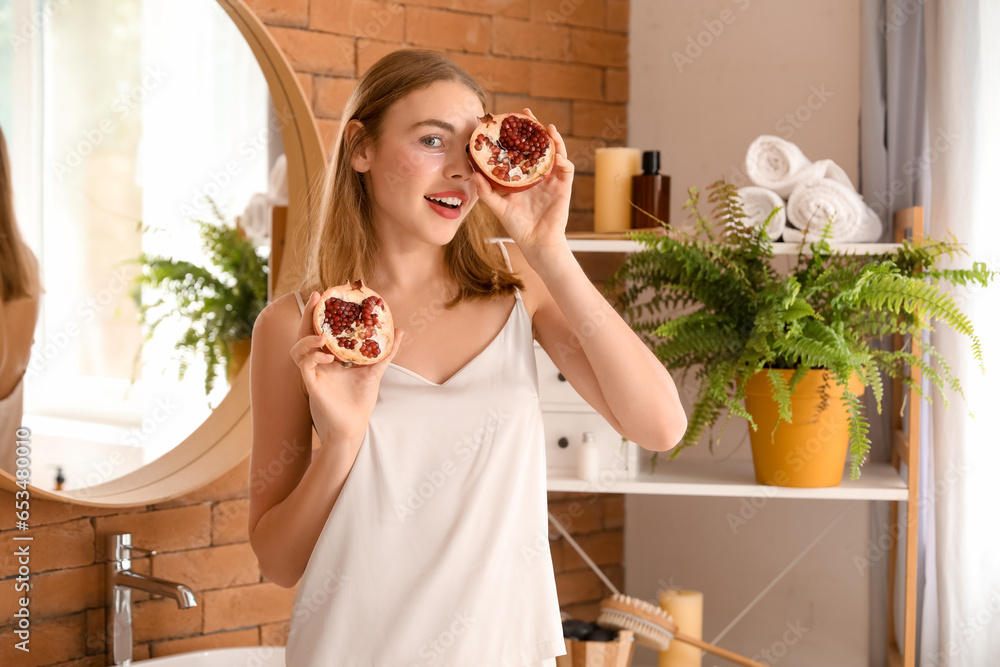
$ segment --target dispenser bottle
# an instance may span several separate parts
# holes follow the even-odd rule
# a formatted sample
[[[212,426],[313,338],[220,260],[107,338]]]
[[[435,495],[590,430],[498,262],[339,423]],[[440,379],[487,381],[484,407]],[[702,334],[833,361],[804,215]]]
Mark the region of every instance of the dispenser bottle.
[[[593,481],[597,479],[599,475],[599,463],[598,459],[599,455],[596,440],[593,432],[583,432],[583,441],[579,452],[578,467],[578,477],[583,480],[589,481]]]
[[[644,151],[642,158],[642,173],[632,177],[632,200],[638,210],[634,206],[631,210],[631,228],[636,229],[661,227],[660,223],[651,216],[669,225],[670,195],[670,176],[659,175],[660,163],[660,151]],[[647,212],[651,215],[647,215],[643,211]]]

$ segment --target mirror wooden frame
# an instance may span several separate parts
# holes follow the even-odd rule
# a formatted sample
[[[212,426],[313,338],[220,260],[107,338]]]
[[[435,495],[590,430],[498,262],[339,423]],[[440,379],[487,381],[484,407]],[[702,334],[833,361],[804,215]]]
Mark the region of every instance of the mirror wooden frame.
[[[91,506],[130,506],[154,504],[175,498],[202,487],[239,465],[249,456],[251,444],[251,425],[249,379],[249,363],[245,363],[235,378],[228,394],[206,420],[188,437],[167,453],[139,469],[97,485],[57,492],[28,485],[32,497]],[[281,260],[282,267],[272,292],[281,295],[293,288],[305,234],[298,233],[306,228],[317,192],[312,186],[322,175],[325,159],[315,119],[294,70],[262,22],[243,0],[217,0],[246,40],[263,71],[280,124],[287,165],[289,198],[285,236],[272,239],[272,267]],[[0,468],[0,488],[13,492],[20,488],[14,475]]]

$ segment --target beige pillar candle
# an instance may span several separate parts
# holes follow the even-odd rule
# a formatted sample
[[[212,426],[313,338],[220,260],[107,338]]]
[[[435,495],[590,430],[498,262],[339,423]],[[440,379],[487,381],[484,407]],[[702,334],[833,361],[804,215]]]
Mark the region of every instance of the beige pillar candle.
[[[702,639],[703,604],[703,594],[697,591],[670,589],[660,592],[660,607],[670,614],[679,631],[694,638]],[[702,667],[701,649],[678,641],[672,641],[668,650],[658,652],[658,667]]]
[[[637,148],[618,147],[596,148],[595,159],[594,228],[596,232],[629,231],[631,226],[631,208],[630,204],[632,176],[641,173],[641,152]]]

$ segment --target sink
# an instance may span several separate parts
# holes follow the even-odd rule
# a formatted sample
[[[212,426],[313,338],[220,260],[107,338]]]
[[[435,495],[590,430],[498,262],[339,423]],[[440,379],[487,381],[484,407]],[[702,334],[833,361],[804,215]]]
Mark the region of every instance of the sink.
[[[132,662],[133,667],[212,667],[285,667],[285,647],[254,646],[197,651]]]

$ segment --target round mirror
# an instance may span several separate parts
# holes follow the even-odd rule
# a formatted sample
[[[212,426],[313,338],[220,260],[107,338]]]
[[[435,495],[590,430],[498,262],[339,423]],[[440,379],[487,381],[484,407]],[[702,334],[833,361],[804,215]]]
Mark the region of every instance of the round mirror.
[[[44,289],[30,362],[24,377],[24,445],[33,493],[93,504],[146,503],[173,497],[209,481],[245,458],[250,444],[246,358],[253,319],[270,297],[293,279],[294,261],[279,271],[286,236],[296,229],[309,208],[308,184],[323,165],[322,151],[312,115],[296,77],[262,24],[240,0],[98,0],[84,5],[65,4],[44,15],[31,16],[29,0],[0,0],[0,32],[11,35],[0,53],[0,121],[10,145],[17,218],[26,241],[40,260]],[[0,470],[6,488],[14,488],[17,470]]]

